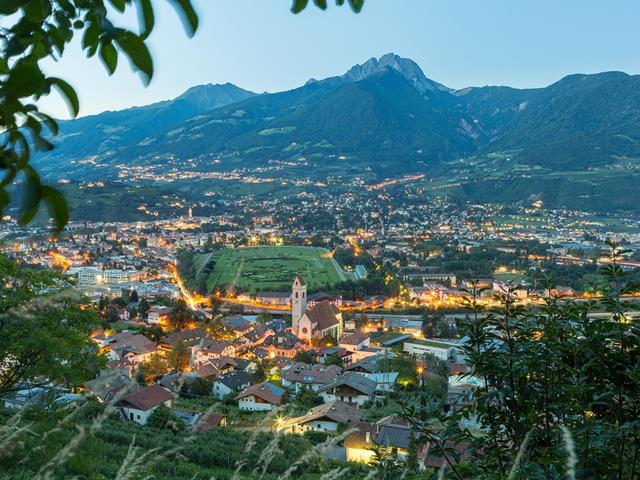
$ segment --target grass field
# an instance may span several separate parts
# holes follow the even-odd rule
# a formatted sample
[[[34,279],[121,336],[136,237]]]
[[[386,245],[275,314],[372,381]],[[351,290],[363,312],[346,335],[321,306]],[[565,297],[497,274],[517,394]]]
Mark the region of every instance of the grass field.
[[[318,290],[328,288],[345,279],[342,271],[326,249],[313,247],[289,246],[261,246],[245,248],[228,249],[196,256],[193,261],[200,271],[207,262],[214,262],[214,267],[207,279],[207,286],[210,292],[218,288],[229,290],[238,289],[252,293],[259,291],[289,291],[296,275],[302,274],[310,290]]]

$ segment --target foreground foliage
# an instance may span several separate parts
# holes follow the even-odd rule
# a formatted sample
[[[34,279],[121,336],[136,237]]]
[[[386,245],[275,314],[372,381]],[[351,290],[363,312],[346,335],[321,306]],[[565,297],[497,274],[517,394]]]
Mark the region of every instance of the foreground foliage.
[[[543,306],[530,310],[516,304],[509,292],[502,296],[502,306],[483,312],[475,301],[481,292],[474,287],[470,304],[472,315],[467,327],[470,340],[464,349],[472,366],[471,374],[481,382],[472,404],[449,416],[442,415],[429,399],[423,397],[406,405],[407,414],[426,438],[448,452],[442,467],[446,477],[460,479],[529,478],[533,479],[578,478],[634,479],[639,475],[640,423],[640,324],[629,317],[629,312],[639,308],[624,297],[640,290],[640,285],[625,282],[627,274],[616,262],[622,252],[611,244],[611,264],[601,269],[608,288],[599,302],[567,302],[557,298],[548,298]],[[464,459],[451,447],[461,443],[469,447],[470,457]],[[596,307],[607,312],[592,315]]]
[[[90,339],[90,333],[97,323],[97,315],[86,299],[69,291],[62,277],[48,270],[22,266],[0,254],[0,365],[0,397],[24,388],[26,384],[33,387],[50,383],[62,385],[76,385],[94,377],[93,371],[101,365],[102,361],[97,355],[95,346]]]

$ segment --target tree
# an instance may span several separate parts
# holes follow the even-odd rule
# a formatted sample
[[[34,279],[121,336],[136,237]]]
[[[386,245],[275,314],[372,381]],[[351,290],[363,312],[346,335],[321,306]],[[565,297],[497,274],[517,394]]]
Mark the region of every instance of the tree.
[[[188,390],[190,394],[199,396],[203,397],[211,395],[212,391],[212,383],[209,381],[201,377],[197,377],[199,378],[194,379],[189,386]]]
[[[478,384],[471,405],[439,417],[424,407],[423,394],[404,400],[411,423],[431,441],[443,448],[450,442],[467,443],[476,454],[469,463],[469,478],[538,478],[559,479],[567,476],[567,465],[571,464],[572,478],[608,478],[622,480],[637,478],[640,447],[640,396],[640,325],[629,319],[629,312],[637,307],[626,297],[640,291],[640,285],[628,282],[628,274],[616,263],[624,252],[612,243],[609,254],[610,263],[600,270],[607,286],[600,301],[580,302],[553,297],[546,298],[542,306],[526,307],[515,302],[512,287],[500,295],[500,305],[486,310],[478,303],[479,293],[475,286],[471,292],[469,321],[466,330],[469,340],[463,348]],[[484,435],[475,437],[455,425],[463,418],[477,418]],[[438,432],[434,432],[434,422],[445,426]],[[463,478],[458,471],[455,478]]]
[[[130,291],[129,297],[129,301],[134,303],[138,303],[139,301],[139,296],[136,290],[134,289]]]
[[[308,364],[312,364],[316,363],[314,358],[308,350],[299,350],[292,359],[297,362],[302,362]]]
[[[172,410],[163,404],[161,404],[152,411],[147,420],[146,426],[157,429],[173,431],[177,433],[183,431],[185,427],[184,423],[174,414]]]
[[[296,401],[297,404],[304,409],[308,410],[309,409],[322,404],[324,399],[318,394],[312,390],[304,388],[300,392],[297,396]]]
[[[180,299],[175,304],[169,313],[169,323],[174,330],[179,331],[185,328],[189,322],[193,319],[193,315],[191,311],[184,300]]]
[[[265,381],[267,378],[267,369],[264,363],[265,362],[259,362],[257,365],[255,370],[252,375],[252,383],[259,383]]]
[[[169,353],[167,357],[167,362],[170,369],[175,370],[183,371],[190,366],[191,354],[190,350],[183,341],[178,341]]]
[[[0,343],[0,397],[21,389],[23,384],[38,385],[54,384],[78,385],[94,377],[96,371],[104,362],[89,335],[98,324],[97,314],[87,299],[69,290],[60,287],[61,276],[51,271],[24,266],[9,259],[4,255],[0,255]]]
[[[148,312],[150,308],[150,306],[148,302],[144,297],[139,303],[138,307],[138,311],[141,316],[141,317],[146,318]]]
[[[379,363],[380,370],[384,372],[399,372],[397,382],[404,387],[415,386],[417,382],[417,372],[415,359],[412,357],[401,355],[395,355],[390,358],[383,358]]]
[[[117,322],[121,319],[118,312],[115,307],[111,307],[107,310],[106,314],[106,318],[107,322],[112,323]]]
[[[166,373],[168,368],[167,362],[164,358],[157,354],[152,354],[149,358],[149,360],[143,364],[143,370],[146,377],[154,379]]]
[[[327,366],[334,365],[338,366],[342,368],[344,367],[344,362],[336,355],[330,355],[325,359],[324,364]]]

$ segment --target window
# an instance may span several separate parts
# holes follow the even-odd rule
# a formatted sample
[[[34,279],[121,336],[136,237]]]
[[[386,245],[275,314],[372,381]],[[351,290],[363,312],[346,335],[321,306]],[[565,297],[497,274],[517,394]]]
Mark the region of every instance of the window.
[[[295,298],[298,299],[299,297],[299,292],[296,291],[295,294]]]

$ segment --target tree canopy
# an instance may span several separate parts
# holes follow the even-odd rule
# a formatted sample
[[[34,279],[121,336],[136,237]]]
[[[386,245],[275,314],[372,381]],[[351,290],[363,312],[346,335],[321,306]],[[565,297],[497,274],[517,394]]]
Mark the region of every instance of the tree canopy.
[[[0,353],[0,397],[26,387],[50,384],[77,385],[92,378],[96,369],[101,365],[102,360],[97,354],[97,347],[90,339],[91,332],[98,322],[97,314],[86,299],[68,290],[61,276],[50,271],[21,265],[0,254]]]

